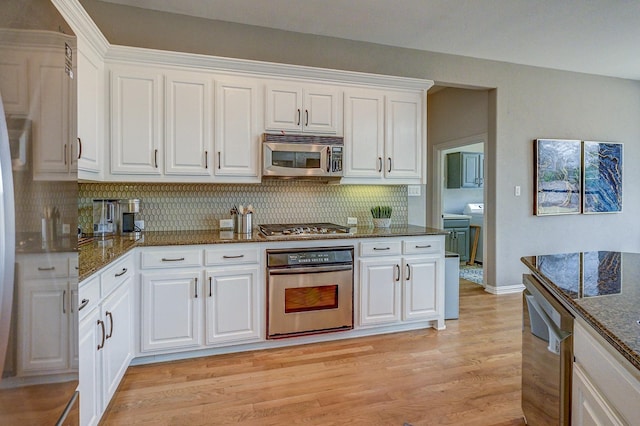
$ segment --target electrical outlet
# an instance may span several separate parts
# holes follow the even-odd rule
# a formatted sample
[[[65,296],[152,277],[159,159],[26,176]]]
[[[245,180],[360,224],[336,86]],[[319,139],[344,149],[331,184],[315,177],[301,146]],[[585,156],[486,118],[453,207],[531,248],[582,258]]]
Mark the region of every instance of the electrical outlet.
[[[219,228],[222,229],[232,229],[234,225],[233,224],[233,219],[223,219],[219,221]]]
[[[408,185],[408,196],[420,196],[421,194],[421,189],[419,185]]]
[[[62,234],[70,234],[70,224],[62,224]]]
[[[521,187],[519,186],[515,186],[514,189],[514,195],[516,196],[520,196],[521,194]]]
[[[348,217],[347,220],[347,225],[357,225],[357,218],[355,217]]]
[[[141,231],[145,230],[144,229],[145,223],[144,225],[144,220],[135,220],[134,222],[134,226]]]

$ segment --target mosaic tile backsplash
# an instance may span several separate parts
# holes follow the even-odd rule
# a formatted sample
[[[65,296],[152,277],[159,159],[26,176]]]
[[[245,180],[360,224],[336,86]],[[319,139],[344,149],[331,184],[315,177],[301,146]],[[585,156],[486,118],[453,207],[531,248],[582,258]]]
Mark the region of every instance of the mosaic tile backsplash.
[[[332,222],[346,225],[347,217],[357,217],[359,225],[372,225],[370,207],[377,205],[388,205],[393,208],[392,225],[406,225],[408,220],[407,201],[407,187],[403,185],[330,185],[314,182],[275,180],[269,180],[259,184],[219,184],[105,183],[80,183],[78,198],[79,225],[84,233],[92,233],[92,200],[101,198],[114,199],[140,198],[140,213],[136,219],[144,220],[146,231],[200,230],[215,229],[219,227],[219,219],[231,219],[230,210],[235,205],[253,205],[255,212],[253,218],[254,226],[264,223]]]

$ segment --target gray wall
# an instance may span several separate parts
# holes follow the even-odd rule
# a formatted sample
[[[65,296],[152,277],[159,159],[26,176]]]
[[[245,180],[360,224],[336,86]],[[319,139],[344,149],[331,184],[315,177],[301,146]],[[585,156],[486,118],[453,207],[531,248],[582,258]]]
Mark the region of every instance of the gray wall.
[[[583,215],[544,217],[532,217],[533,181],[532,140],[539,137],[572,138],[624,142],[626,166],[640,158],[640,82],[530,67],[492,61],[300,34],[142,10],[89,0],[83,0],[83,4],[111,43],[200,53],[240,58],[431,79],[442,85],[479,87],[495,89],[489,92],[489,138],[486,150],[488,234],[495,234],[495,239],[487,238],[487,284],[492,287],[521,283],[522,268],[519,259],[523,255],[598,249],[640,251],[640,222],[634,219],[640,207],[640,191],[633,191],[631,184],[640,180],[640,168],[624,167],[624,213],[608,215]],[[522,185],[522,197],[513,196],[513,185]]]

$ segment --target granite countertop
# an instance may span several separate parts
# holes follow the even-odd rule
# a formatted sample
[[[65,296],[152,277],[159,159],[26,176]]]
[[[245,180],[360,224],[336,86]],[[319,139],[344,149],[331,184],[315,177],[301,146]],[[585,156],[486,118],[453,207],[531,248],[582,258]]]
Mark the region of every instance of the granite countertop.
[[[135,247],[171,246],[178,245],[198,245],[237,243],[276,242],[308,240],[390,237],[437,235],[448,235],[447,231],[439,229],[408,225],[385,228],[363,227],[352,228],[349,234],[321,235],[314,235],[302,237],[294,236],[287,236],[271,238],[266,238],[256,229],[250,234],[235,234],[231,231],[219,230],[220,229],[208,230],[148,232],[142,233],[138,239],[127,236],[114,236],[103,239],[96,239],[79,247],[79,276],[80,282],[115,260]]]
[[[522,257],[522,261],[533,273],[537,279],[565,306],[586,321],[618,351],[637,368],[640,368],[640,254],[604,251]]]

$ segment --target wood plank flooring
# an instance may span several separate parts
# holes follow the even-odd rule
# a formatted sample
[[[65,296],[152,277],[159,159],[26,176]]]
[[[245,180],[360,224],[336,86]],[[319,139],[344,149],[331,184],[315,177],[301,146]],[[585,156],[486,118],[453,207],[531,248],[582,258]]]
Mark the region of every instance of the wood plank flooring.
[[[127,373],[103,418],[102,425],[218,425],[230,424],[253,425],[414,425],[523,425],[520,403],[521,353],[521,294],[491,296],[478,285],[461,279],[460,319],[447,321],[444,332],[430,329],[285,348],[209,357],[129,368]]]

